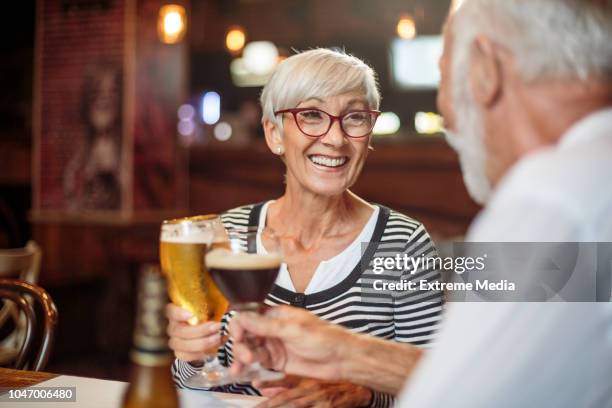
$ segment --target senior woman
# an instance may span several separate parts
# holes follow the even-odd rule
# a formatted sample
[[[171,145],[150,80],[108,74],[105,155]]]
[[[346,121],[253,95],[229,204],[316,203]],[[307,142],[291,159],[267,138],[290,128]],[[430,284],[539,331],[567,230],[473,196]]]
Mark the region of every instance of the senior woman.
[[[433,338],[442,308],[442,293],[434,291],[391,297],[379,302],[365,293],[375,277],[369,268],[375,253],[362,250],[362,243],[382,243],[395,244],[411,255],[435,256],[435,249],[424,227],[416,220],[380,205],[369,203],[349,190],[359,177],[368,155],[373,127],[379,112],[380,97],[373,70],[357,57],[327,49],[315,49],[291,56],[279,65],[262,92],[263,124],[267,144],[272,153],[280,157],[286,165],[286,192],[279,198],[230,210],[221,216],[225,226],[269,226],[281,237],[285,262],[267,299],[267,304],[290,304],[302,307],[326,320],[348,327],[355,331],[424,347]],[[273,384],[235,385],[225,387],[224,391],[268,395],[267,407],[285,406],[300,407],[318,406],[322,403],[335,407],[390,406],[394,397],[351,384],[334,383],[291,377]],[[193,361],[202,360],[205,350],[220,344],[218,324],[210,323],[189,327],[180,308],[168,306],[170,344],[177,358],[173,366],[174,377],[179,387],[196,369]],[[411,279],[436,280],[440,274],[434,270],[420,270],[408,275]],[[218,350],[223,362],[231,363],[231,341]]]

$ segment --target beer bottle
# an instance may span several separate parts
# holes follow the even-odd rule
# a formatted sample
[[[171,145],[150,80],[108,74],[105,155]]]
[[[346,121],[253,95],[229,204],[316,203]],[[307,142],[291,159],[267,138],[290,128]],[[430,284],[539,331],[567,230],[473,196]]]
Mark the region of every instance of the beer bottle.
[[[157,266],[147,265],[141,271],[139,282],[137,312],[135,328],[133,338],[133,347],[130,353],[130,358],[132,362],[131,380],[123,399],[123,408],[130,408],[143,407],[154,408],[158,407],[171,408],[179,407],[177,392],[171,377],[170,366],[173,358],[168,346],[168,340],[166,332],[167,322],[164,312],[164,308],[167,302],[167,292],[165,280]]]

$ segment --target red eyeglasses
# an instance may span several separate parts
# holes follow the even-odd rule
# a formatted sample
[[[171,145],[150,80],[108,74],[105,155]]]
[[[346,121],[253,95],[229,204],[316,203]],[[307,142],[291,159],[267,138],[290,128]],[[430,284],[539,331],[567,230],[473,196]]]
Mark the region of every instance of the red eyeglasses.
[[[357,139],[368,136],[372,131],[377,119],[381,112],[373,110],[357,110],[351,111],[339,116],[333,115],[319,109],[307,108],[295,108],[276,111],[273,113],[278,114],[291,113],[300,131],[306,135],[312,137],[320,137],[328,133],[335,120],[339,122],[342,130],[348,137]]]

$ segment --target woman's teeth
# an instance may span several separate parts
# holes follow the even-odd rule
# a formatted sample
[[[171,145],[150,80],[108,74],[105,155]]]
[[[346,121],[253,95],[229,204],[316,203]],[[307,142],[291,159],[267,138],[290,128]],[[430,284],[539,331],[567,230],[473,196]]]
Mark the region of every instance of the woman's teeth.
[[[332,158],[324,156],[313,155],[308,157],[312,162],[316,164],[321,165],[328,167],[339,167],[343,165],[347,162],[348,158],[346,157]]]

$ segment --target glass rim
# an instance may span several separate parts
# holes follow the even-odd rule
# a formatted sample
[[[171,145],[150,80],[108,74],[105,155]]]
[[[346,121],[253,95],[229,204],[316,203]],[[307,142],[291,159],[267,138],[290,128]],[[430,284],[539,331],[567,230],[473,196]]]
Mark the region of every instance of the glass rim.
[[[217,214],[208,214],[204,215],[187,216],[178,218],[163,220],[161,225],[173,225],[190,222],[210,221],[212,220],[219,219],[220,221],[220,216]]]

